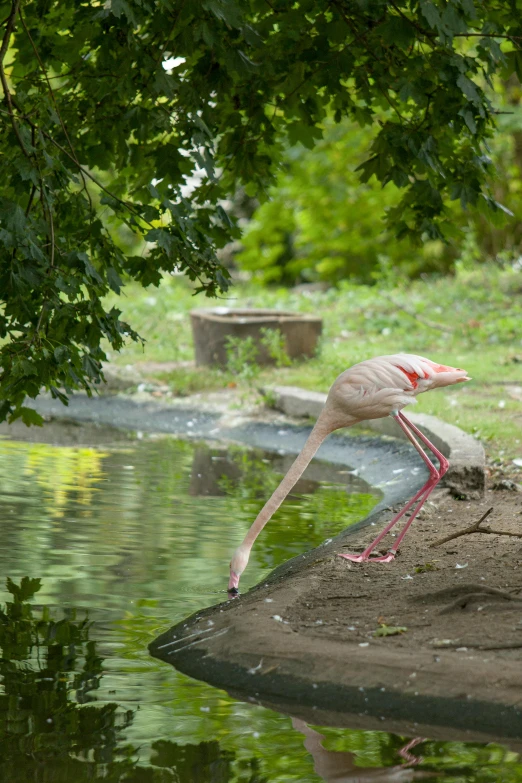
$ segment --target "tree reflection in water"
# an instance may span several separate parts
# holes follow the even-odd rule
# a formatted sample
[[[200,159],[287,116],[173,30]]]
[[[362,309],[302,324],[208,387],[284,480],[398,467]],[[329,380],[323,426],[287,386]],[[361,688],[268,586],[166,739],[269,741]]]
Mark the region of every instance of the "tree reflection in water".
[[[282,717],[268,711],[259,717],[259,723],[245,724],[235,739],[227,738],[230,730],[224,722],[212,733],[202,736],[196,727],[191,736],[197,741],[177,743],[165,738],[153,740],[146,749],[127,740],[137,713],[112,702],[96,702],[97,690],[103,691],[104,662],[90,636],[93,627],[86,613],[80,618],[74,609],[64,610],[62,619],[54,620],[48,608],[30,603],[41,587],[40,580],[24,577],[18,586],[8,579],[7,586],[11,599],[0,611],[0,749],[0,780],[9,783],[80,783],[99,780],[105,783],[279,783],[283,780],[305,782],[321,779],[327,783],[409,783],[422,778],[444,775],[446,783],[520,783],[522,772],[519,756],[500,745],[454,742],[412,741],[386,732],[325,729],[319,731],[294,718],[292,727],[304,737],[304,746],[313,759],[316,777],[304,761],[288,724],[281,743]],[[184,690],[182,711],[176,713],[178,719],[193,716],[202,702]],[[254,724],[263,732],[252,739],[247,731]],[[322,746],[325,736],[331,749]]]
[[[0,780],[12,783],[65,783],[102,780],[106,783],[208,783],[225,783],[232,779],[233,752],[222,750],[217,740],[182,746],[163,739],[152,744],[151,766],[144,766],[137,761],[137,748],[125,743],[124,731],[133,721],[134,711],[122,710],[115,702],[95,706],[93,694],[101,682],[103,659],[96,653],[96,642],[89,639],[90,623],[87,616],[79,620],[74,610],[65,611],[62,620],[53,620],[45,607],[38,609],[28,603],[41,588],[40,580],[24,577],[19,586],[7,579],[7,588],[13,599],[0,609],[0,675],[2,679],[0,698]],[[239,783],[263,783],[264,779],[258,776],[256,759],[252,759],[239,775],[235,772],[233,778]]]

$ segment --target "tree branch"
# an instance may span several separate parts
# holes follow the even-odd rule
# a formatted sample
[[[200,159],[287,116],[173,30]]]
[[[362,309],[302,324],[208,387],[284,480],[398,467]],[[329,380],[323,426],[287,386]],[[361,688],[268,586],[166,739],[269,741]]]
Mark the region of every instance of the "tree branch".
[[[459,537],[475,533],[481,533],[497,535],[505,535],[513,537],[522,538],[522,533],[515,533],[508,531],[504,531],[494,530],[488,527],[480,527],[482,522],[488,517],[493,510],[491,506],[479,520],[468,527],[458,532],[437,540],[429,545],[431,547],[435,547],[444,544]]]
[[[61,116],[49,78],[29,30],[23,17],[21,8],[20,7],[19,16],[24,30],[30,42],[45,80],[58,118],[64,134],[72,153],[75,162],[79,169],[83,184],[83,188],[88,198],[91,214],[93,210],[93,206],[90,194],[87,187],[87,183],[81,167],[77,158],[75,150],[69,136],[65,125]]]
[[[142,217],[138,211],[132,205],[118,197],[102,184],[99,180],[80,164],[74,156],[58,142],[44,129],[39,129],[25,114],[23,119],[26,119],[33,129],[40,131],[50,142],[73,162],[77,167],[80,173],[88,178],[109,196],[128,210],[129,212],[138,217],[146,224],[152,228],[156,227],[149,221]],[[18,116],[13,113],[13,117]]]
[[[436,37],[436,33],[426,30],[418,24],[413,20],[408,17],[395,3],[390,0],[390,4],[402,18],[413,26],[420,34],[424,36],[429,40],[432,38]]]
[[[13,0],[10,13],[4,22],[6,23],[6,28],[0,49],[0,65],[2,65],[9,46],[11,34],[13,29],[16,16],[18,12],[21,0]]]
[[[474,33],[469,32],[465,33],[457,33],[453,34],[453,37],[471,37],[494,38],[499,38],[511,40],[522,40],[522,36],[509,35],[501,34],[489,33],[491,34],[483,33]]]
[[[18,127],[15,118],[12,99],[4,68],[4,60],[9,47],[11,37],[13,30],[16,17],[19,11],[21,0],[12,0],[11,11],[8,18],[5,31],[0,49],[0,81],[2,85],[12,127],[24,155],[30,160],[30,155],[26,149]]]
[[[352,43],[362,41],[367,54],[372,58],[380,65],[381,61],[371,50],[365,41],[366,37],[366,33],[359,33],[345,12],[344,9],[337,0],[329,0],[329,4],[335,7],[350,30],[354,33],[355,37]],[[396,113],[403,124],[407,124],[407,120],[403,117],[386,90],[382,88],[374,76],[374,82],[376,87],[383,96],[390,106]],[[367,76],[365,76],[366,80],[368,81]]]

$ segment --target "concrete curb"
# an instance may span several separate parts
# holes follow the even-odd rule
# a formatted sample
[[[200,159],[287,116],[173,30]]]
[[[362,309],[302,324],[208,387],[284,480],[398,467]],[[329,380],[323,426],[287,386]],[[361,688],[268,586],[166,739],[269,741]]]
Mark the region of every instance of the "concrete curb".
[[[485,454],[483,446],[472,436],[453,425],[427,414],[409,412],[408,417],[434,444],[450,460],[450,467],[444,479],[445,486],[449,487],[454,495],[474,499],[482,497],[485,491]],[[261,390],[270,406],[290,416],[316,418],[324,405],[327,395],[291,386],[276,386]],[[391,418],[369,420],[361,423],[361,427],[383,435],[406,440],[406,436]]]
[[[68,407],[44,394],[31,404],[42,415],[51,420],[167,434],[181,438],[243,444],[275,453],[286,465],[281,472],[286,473],[290,464],[303,447],[310,432],[309,422],[300,423],[274,411],[264,411],[256,416],[250,411],[245,414],[194,397],[164,404],[146,394],[143,399],[119,395],[88,398],[85,394],[71,395]],[[368,433],[340,433],[326,439],[317,455],[317,460],[330,464],[330,472],[338,465],[346,474],[341,483],[352,484],[362,481],[368,492],[372,486],[384,495],[369,517],[350,527],[350,531],[375,521],[383,509],[402,503],[418,491],[429,475],[408,441],[390,441]],[[14,425],[0,425],[0,434],[8,434],[25,440],[32,435],[31,429],[15,422]]]

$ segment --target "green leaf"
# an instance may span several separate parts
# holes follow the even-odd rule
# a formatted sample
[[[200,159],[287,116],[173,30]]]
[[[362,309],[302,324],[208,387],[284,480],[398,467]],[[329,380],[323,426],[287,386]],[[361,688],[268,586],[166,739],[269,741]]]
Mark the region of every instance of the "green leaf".
[[[477,132],[477,128],[475,120],[471,111],[467,110],[463,110],[461,113],[467,126],[472,134],[475,135]]]
[[[384,637],[398,635],[405,633],[408,630],[407,627],[397,626],[388,626],[384,624],[381,624],[380,627],[373,632],[373,637]]]
[[[460,16],[457,11],[455,4],[450,0],[443,11],[441,19],[446,31],[451,37],[456,34],[466,32],[466,25],[464,21]]]
[[[322,130],[318,127],[302,124],[304,123],[294,123],[288,127],[288,137],[291,144],[301,143],[304,147],[312,149],[317,139],[322,137]]]
[[[475,20],[477,17],[476,10],[474,5],[473,0],[459,0],[459,3],[465,14],[470,20]]]
[[[494,211],[500,211],[510,217],[514,217],[515,216],[513,212],[505,206],[499,202],[490,197],[483,193],[482,195],[488,206],[488,207]]]
[[[376,33],[384,37],[387,41],[396,45],[402,48],[407,48],[415,38],[415,29],[412,23],[403,17],[393,15],[376,28]]]
[[[22,419],[23,423],[27,426],[35,425],[40,427],[43,426],[44,420],[42,416],[33,409],[24,406],[19,409],[19,413]]]
[[[60,364],[65,361],[69,358],[69,349],[64,346],[57,346],[54,350],[54,357],[57,363]]]
[[[476,85],[468,77],[461,73],[457,79],[457,85],[471,102],[478,106],[482,106],[482,101],[480,96]]]
[[[428,0],[421,0],[420,5],[420,9],[423,16],[431,27],[440,31],[442,30],[442,22],[440,14],[436,5]]]
[[[94,280],[99,283],[103,283],[102,279],[92,264],[87,254],[83,252],[76,253],[78,259],[83,262],[87,275]]]
[[[168,254],[169,256],[178,243],[177,239],[166,229],[159,228],[150,230],[145,236],[145,240],[150,243],[154,242]]]
[[[233,27],[239,27],[242,22],[242,16],[239,7],[231,0],[206,0],[202,3],[202,7],[211,11],[211,12],[217,19],[225,21],[229,25]]]
[[[377,179],[382,180],[387,171],[386,163],[381,155],[376,155],[359,165],[355,170],[356,172],[361,171],[360,178],[361,182],[366,183],[375,175]]]
[[[16,602],[21,602],[26,601],[32,598],[42,587],[40,578],[34,578],[24,577],[21,579],[20,586],[18,586],[7,576],[6,584],[6,588],[9,593],[14,596]]]
[[[222,206],[218,205],[216,210],[218,215],[221,219],[223,223],[225,223],[228,227],[232,227],[233,224],[229,216]]]
[[[415,573],[425,573],[439,570],[437,566],[430,562],[426,563],[416,567],[415,569]]]
[[[123,285],[121,278],[113,267],[108,267],[107,272],[107,279],[109,283],[110,287],[115,293],[119,294]]]
[[[127,0],[110,0],[109,6],[111,13],[115,15],[118,18],[124,16],[134,25],[138,24],[132,8]]]
[[[58,399],[65,405],[68,405],[68,400],[67,395],[55,386],[51,384],[49,387],[49,389],[53,398]]]
[[[36,366],[28,360],[23,358],[19,360],[19,365],[23,371],[24,375],[38,375],[38,371]]]
[[[2,223],[5,224],[6,228],[18,234],[25,233],[27,222],[23,209],[18,205],[10,201],[5,200],[2,206]]]

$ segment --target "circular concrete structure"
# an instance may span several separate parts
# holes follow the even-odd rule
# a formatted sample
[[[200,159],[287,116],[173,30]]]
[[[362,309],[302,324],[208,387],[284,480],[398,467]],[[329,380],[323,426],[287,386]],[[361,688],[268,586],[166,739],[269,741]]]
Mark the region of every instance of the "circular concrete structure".
[[[276,363],[263,340],[263,330],[269,329],[279,331],[284,339],[286,353],[290,359],[310,358],[315,354],[319,337],[322,331],[322,318],[288,311],[261,309],[234,309],[219,307],[211,309],[201,309],[190,311],[191,318],[196,365],[215,365],[223,367],[227,366],[227,341],[229,337],[243,339],[252,338],[257,349],[256,363],[263,365],[268,365]]]

